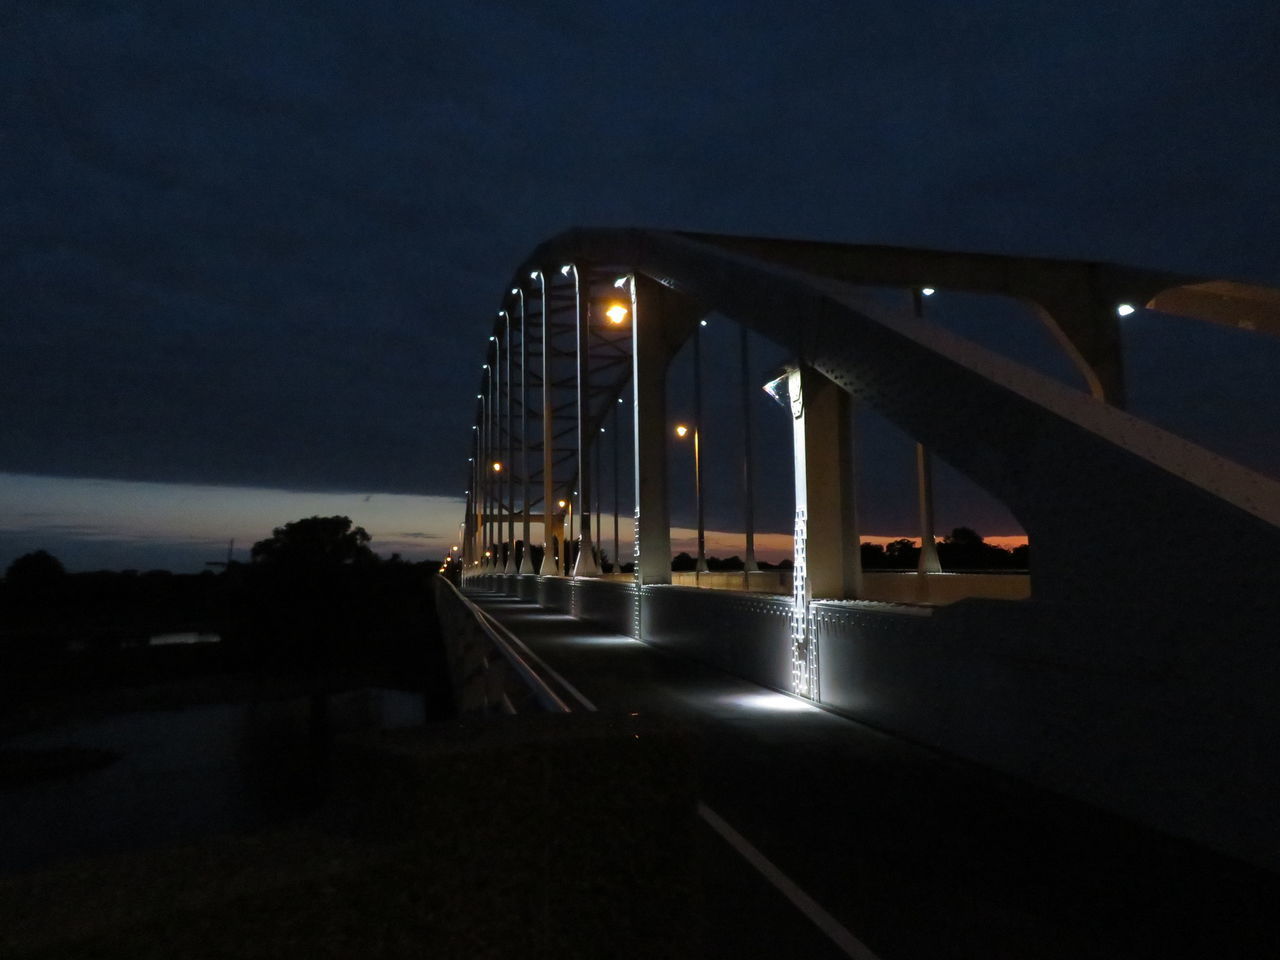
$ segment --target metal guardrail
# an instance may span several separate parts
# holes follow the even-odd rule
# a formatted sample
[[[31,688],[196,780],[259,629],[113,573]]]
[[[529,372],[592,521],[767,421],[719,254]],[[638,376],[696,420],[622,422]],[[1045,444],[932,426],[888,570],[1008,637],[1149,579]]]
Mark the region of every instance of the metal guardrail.
[[[433,584],[437,618],[440,625],[458,709],[463,713],[501,713],[512,714],[537,709],[548,712],[567,713],[572,710],[504,634],[505,630],[468,598],[448,579],[437,575]]]

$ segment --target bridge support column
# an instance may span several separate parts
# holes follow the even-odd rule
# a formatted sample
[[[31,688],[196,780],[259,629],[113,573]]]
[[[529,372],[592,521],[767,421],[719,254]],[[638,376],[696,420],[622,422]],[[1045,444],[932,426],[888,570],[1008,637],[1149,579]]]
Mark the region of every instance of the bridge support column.
[[[921,574],[942,572],[935,542],[934,509],[931,454],[923,444],[917,443],[916,448],[918,501],[920,518],[921,546],[917,570]]]
[[[520,392],[519,413],[520,425],[521,501],[522,525],[521,530],[522,542],[521,557],[517,573],[525,575],[534,573],[531,548],[530,529],[530,494],[528,449],[529,445],[528,418],[528,366],[529,362],[527,314],[523,287],[517,288],[520,308]]]
[[[850,599],[861,594],[861,564],[857,526],[852,396],[810,367],[793,367],[787,379],[792,417],[795,482],[795,509],[792,630],[793,691],[816,700],[820,695],[818,651],[809,605],[813,599]]]
[[[798,554],[803,546],[809,599],[845,599],[857,597],[861,590],[861,569],[855,498],[856,476],[853,443],[853,397],[813,369],[801,366],[791,372],[788,385],[791,399],[795,464],[797,536],[803,534],[804,543],[794,545]],[[800,577],[800,557],[795,558],[796,570]]]
[[[591,282],[589,269],[585,271],[574,264],[573,269],[575,286],[577,347],[577,377],[578,501],[579,539],[578,552],[573,571],[574,577],[598,577],[601,573],[592,540],[591,509],[592,505],[591,454],[595,438],[590,431],[590,378],[589,337]]]
[[[542,576],[553,576],[557,573],[556,550],[556,529],[553,513],[555,502],[553,463],[554,431],[554,411],[552,401],[551,358],[552,349],[550,320],[547,301],[546,278],[542,270],[535,270],[532,275],[539,283],[541,302],[541,343],[542,349],[541,372],[542,388],[541,393],[543,476],[543,555],[538,573]]]
[[[924,574],[942,572],[934,538],[934,510],[931,453],[921,442],[916,444],[917,486],[921,541],[917,570],[922,575],[920,591],[922,596],[928,595]],[[917,287],[912,290],[913,309],[916,319],[924,319],[924,288]]]
[[[671,353],[663,328],[664,318],[658,303],[661,289],[657,283],[637,275],[632,282],[633,421],[635,510],[633,559],[637,586],[671,583],[671,553],[667,474],[668,427],[666,405],[666,375]]]
[[[515,501],[514,450],[515,398],[513,375],[513,328],[512,319],[509,312],[503,311],[505,322],[503,349],[505,364],[504,378],[505,394],[503,409],[504,413],[506,436],[503,470],[503,480],[506,493],[505,502],[507,514],[505,545],[506,557],[501,571],[507,575],[516,573],[514,505]]]

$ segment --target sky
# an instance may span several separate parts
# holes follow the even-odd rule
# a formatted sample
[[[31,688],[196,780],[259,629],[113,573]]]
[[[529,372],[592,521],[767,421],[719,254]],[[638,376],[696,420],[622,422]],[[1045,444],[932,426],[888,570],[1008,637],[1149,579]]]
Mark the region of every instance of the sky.
[[[220,541],[261,539],[275,525],[331,507],[370,529],[384,554],[408,537],[434,551],[457,524],[478,358],[508,277],[537,242],[574,225],[640,226],[1106,260],[1280,285],[1280,179],[1273,174],[1280,151],[1280,12],[1272,2],[778,2],[299,3],[9,0],[0,49],[0,567],[34,541],[85,566],[190,568]],[[1223,337],[1189,352],[1163,333],[1178,326],[1139,316],[1133,336],[1152,348],[1132,362],[1150,378],[1151,418],[1227,446],[1259,468],[1275,469],[1271,349]],[[872,502],[865,523],[872,533],[902,533],[901,496]],[[1222,412],[1239,399],[1234,369],[1264,392],[1245,401],[1253,421]],[[991,533],[1015,533],[992,507],[970,509]],[[1203,387],[1194,358],[1214,357],[1221,389]],[[1177,391],[1167,381],[1190,356],[1193,387]],[[715,506],[712,526],[733,530],[729,508]]]

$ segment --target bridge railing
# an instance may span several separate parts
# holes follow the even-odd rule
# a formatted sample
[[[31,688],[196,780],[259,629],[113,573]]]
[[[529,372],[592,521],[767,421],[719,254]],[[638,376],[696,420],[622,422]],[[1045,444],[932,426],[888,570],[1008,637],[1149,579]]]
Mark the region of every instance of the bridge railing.
[[[440,624],[457,707],[460,713],[500,713],[511,714],[533,711],[571,713],[569,705],[535,669],[504,628],[462,594],[450,580],[438,575],[433,584],[437,618]]]

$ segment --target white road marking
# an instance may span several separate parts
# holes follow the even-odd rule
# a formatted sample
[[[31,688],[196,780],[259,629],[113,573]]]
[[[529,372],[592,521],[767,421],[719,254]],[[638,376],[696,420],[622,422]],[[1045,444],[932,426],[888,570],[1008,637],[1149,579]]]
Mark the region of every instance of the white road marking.
[[[880,960],[874,953],[712,809],[703,802],[698,803],[698,813],[711,827],[848,956],[856,960]],[[515,634],[482,608],[481,613],[530,659],[556,680],[590,711],[596,711],[597,707],[561,675],[530,650]]]
[[[722,818],[704,803],[698,802],[698,813],[706,822],[848,956],[857,960],[878,960],[877,956],[757,849]]]

